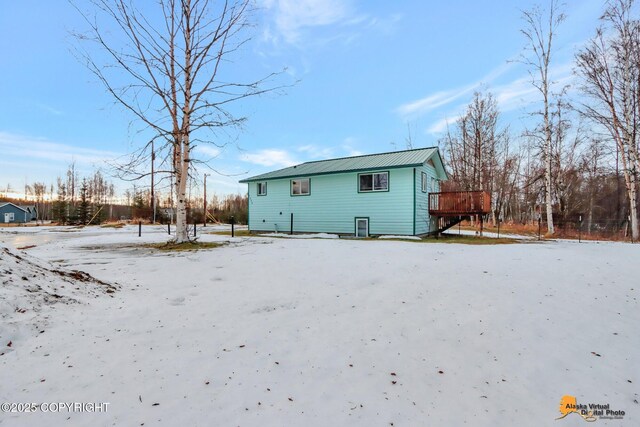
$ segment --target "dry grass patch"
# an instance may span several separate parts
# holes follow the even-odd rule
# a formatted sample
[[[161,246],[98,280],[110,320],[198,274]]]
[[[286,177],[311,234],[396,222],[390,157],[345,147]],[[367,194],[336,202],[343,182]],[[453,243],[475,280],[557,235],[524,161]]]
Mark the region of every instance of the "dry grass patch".
[[[251,236],[252,234],[246,229],[241,229],[239,230],[235,230],[234,235],[236,236],[234,237],[247,236]],[[231,231],[229,230],[224,230],[222,231],[215,231],[207,232],[206,234],[218,235],[225,236],[231,236]]]
[[[205,242],[189,241],[191,242],[178,243],[172,242],[149,244],[142,245],[145,247],[169,252],[192,251],[206,249],[211,249],[220,247],[225,245],[225,242]]]
[[[110,228],[119,229],[124,227],[126,225],[123,223],[106,223],[108,224],[103,224],[102,223],[101,228]]]
[[[522,240],[511,238],[494,238],[477,236],[461,235],[452,235],[444,235],[437,237],[432,236],[423,239],[419,242],[430,243],[451,243],[475,245],[488,245],[505,244],[522,243]]]

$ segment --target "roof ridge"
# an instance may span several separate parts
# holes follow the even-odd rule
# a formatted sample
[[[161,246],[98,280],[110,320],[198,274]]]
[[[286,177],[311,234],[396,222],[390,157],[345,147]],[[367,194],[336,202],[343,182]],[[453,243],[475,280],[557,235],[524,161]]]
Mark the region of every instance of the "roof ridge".
[[[437,146],[433,146],[429,147],[418,148],[405,150],[392,151],[380,153],[365,154],[354,156],[346,156],[321,160],[315,160],[309,161],[296,165],[291,166],[289,167],[299,166],[312,163],[331,161],[335,160],[350,159],[365,157],[370,157],[389,154],[393,154],[407,152],[423,150],[438,148]]]
[[[17,208],[26,212],[26,211],[23,207],[12,202],[0,202],[0,207],[3,206],[8,205],[12,205]]]

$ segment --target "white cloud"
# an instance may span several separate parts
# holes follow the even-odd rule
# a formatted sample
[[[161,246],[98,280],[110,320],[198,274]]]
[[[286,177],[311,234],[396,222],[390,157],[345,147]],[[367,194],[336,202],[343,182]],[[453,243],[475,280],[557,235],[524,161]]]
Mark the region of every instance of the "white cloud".
[[[532,86],[530,78],[526,77],[523,77],[503,85],[495,86],[491,91],[494,95],[499,108],[501,112],[511,111],[520,107],[536,101],[536,97],[538,96],[538,90]]]
[[[276,47],[283,43],[307,49],[311,46],[332,46],[337,43],[348,45],[359,39],[364,31],[374,31],[384,34],[390,34],[394,32],[398,23],[402,18],[401,14],[396,13],[383,17],[374,17],[357,11],[353,0],[262,0],[262,4],[267,12],[267,17],[262,34],[262,41]],[[320,29],[331,27],[331,31],[322,33]],[[262,56],[268,54],[261,51]]]
[[[295,152],[299,154],[297,156],[286,150],[274,148],[260,150],[239,155],[239,159],[245,162],[261,166],[273,168],[276,167],[287,167],[299,164],[305,161],[322,160],[343,156],[355,156],[364,154],[350,145],[355,142],[355,138],[347,137],[340,146],[321,146],[314,144],[308,144],[296,147]]]
[[[60,110],[45,104],[40,103],[36,103],[35,106],[45,111],[50,114],[58,116],[60,116],[64,114],[64,112]]]
[[[221,153],[221,151],[217,146],[201,144],[197,146],[195,150],[200,153],[206,156],[208,156],[212,158],[218,157]]]
[[[445,117],[433,123],[428,127],[427,132],[431,134],[438,134],[444,132],[447,128],[452,122],[452,120],[448,118]]]
[[[430,94],[422,98],[403,104],[396,108],[396,112],[405,119],[428,112],[451,103],[479,88],[481,85],[489,83],[505,73],[512,67],[512,63],[506,62],[491,71],[481,79],[473,83],[456,88]]]
[[[508,83],[490,88],[496,99],[500,111],[503,112],[511,111],[520,108],[525,108],[530,105],[541,101],[541,97],[538,90],[532,85],[530,76],[526,75],[516,79]],[[550,67],[549,73],[551,84],[550,89],[552,93],[559,90],[567,85],[571,85],[575,78],[572,71],[573,63],[567,62]]]
[[[346,149],[348,158],[349,157],[356,156],[360,156],[365,154],[365,153],[359,150],[350,148],[347,147]]]
[[[279,33],[287,43],[295,44],[299,41],[302,31],[307,28],[330,25],[341,21],[350,16],[351,10],[351,6],[348,1],[340,0],[269,0],[264,2],[264,6],[268,9],[273,11],[276,27]],[[264,34],[267,39],[273,41],[275,36],[271,30],[267,29]]]
[[[110,151],[79,147],[50,141],[45,138],[18,135],[0,131],[0,151],[4,158],[15,158],[44,159],[55,162],[68,163],[74,161],[79,164],[86,164],[91,165],[105,162],[119,157],[121,154]]]
[[[295,165],[301,163],[294,159],[293,159],[288,151],[277,149],[264,149],[253,153],[247,153],[240,156],[240,160],[250,163],[268,167],[278,166],[279,167],[286,167]]]
[[[403,15],[399,13],[394,13],[386,17],[376,17],[368,18],[367,28],[375,29],[384,34],[390,34],[394,33],[398,26],[397,24],[403,19]]]
[[[345,138],[341,147],[346,153],[347,156],[357,156],[362,155],[365,153],[353,147],[358,144],[358,139],[355,137],[351,137],[351,136]]]
[[[442,106],[447,105],[465,95],[469,93],[479,85],[473,84],[471,85],[446,91],[443,91],[432,94],[425,97],[399,106],[396,110],[401,116],[405,117],[417,114],[428,112]]]
[[[304,153],[309,157],[313,159],[326,159],[332,157],[334,154],[334,149],[331,147],[322,147],[312,144],[301,146],[297,148],[297,151]]]
[[[530,108],[541,100],[538,90],[533,86],[529,75],[522,75],[503,84],[488,87],[487,90],[494,95],[499,111],[503,113],[520,109],[525,109]],[[572,63],[568,62],[559,64],[550,68],[549,73],[552,84],[551,92],[556,91],[567,85],[571,85],[575,79],[572,73]],[[427,133],[432,134],[438,134],[443,132],[447,129],[447,125],[453,124],[466,108],[466,104],[461,104],[450,110],[446,115],[440,114],[440,118],[433,121],[426,129]],[[468,90],[458,90],[456,98],[452,100],[453,94],[449,97],[452,101],[471,92]],[[493,71],[493,78],[498,77],[502,72]],[[448,104],[444,102],[440,102],[438,107]],[[426,110],[421,110],[421,112],[426,112]]]

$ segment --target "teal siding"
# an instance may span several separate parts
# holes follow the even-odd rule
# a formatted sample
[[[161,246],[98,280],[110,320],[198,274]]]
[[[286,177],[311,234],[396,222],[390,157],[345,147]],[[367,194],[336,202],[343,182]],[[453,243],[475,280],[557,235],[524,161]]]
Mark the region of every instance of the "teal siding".
[[[257,196],[257,182],[249,182],[249,227],[251,231],[271,231],[288,232],[290,228],[290,214],[294,213],[294,232],[323,232],[345,234],[355,234],[355,217],[369,217],[369,231],[371,235],[391,234],[406,235],[413,235],[414,219],[414,195],[413,168],[390,168],[389,173],[389,191],[381,192],[358,192],[358,174],[367,172],[348,172],[314,176],[310,176],[310,196],[290,196],[290,179],[267,179],[267,196]]]
[[[433,183],[432,178],[437,178],[438,176],[435,168],[427,164],[423,166],[416,168],[415,180],[416,196],[416,229],[415,234],[417,235],[426,234],[435,230],[436,225],[435,220],[430,217],[428,209],[428,194],[434,192],[440,192],[439,180],[435,179],[435,189]],[[422,192],[422,172],[426,173],[427,177],[427,192]]]

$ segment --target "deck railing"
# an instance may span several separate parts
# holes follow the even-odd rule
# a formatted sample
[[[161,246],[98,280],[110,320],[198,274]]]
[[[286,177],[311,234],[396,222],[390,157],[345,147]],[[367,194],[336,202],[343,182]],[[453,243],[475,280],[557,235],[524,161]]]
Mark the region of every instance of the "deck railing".
[[[458,215],[486,214],[491,212],[491,196],[489,192],[481,191],[457,191],[453,192],[429,193],[429,213],[433,215],[445,216]]]

